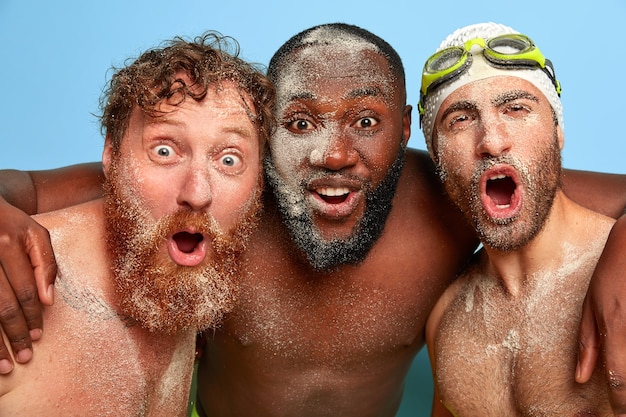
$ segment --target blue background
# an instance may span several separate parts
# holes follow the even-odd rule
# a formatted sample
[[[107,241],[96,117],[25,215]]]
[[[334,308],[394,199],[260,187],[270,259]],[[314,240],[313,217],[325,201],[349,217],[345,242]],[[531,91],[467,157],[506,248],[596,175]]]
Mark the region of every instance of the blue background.
[[[193,36],[211,28],[240,41],[243,58],[266,65],[274,51],[293,34],[316,24],[340,21],[360,25],[386,39],[403,58],[407,75],[408,101],[415,106],[419,97],[420,72],[424,61],[447,35],[459,26],[486,21],[504,23],[531,37],[554,64],[563,88],[566,145],[563,158],[565,167],[626,174],[624,131],[626,117],[623,104],[626,85],[623,75],[626,5],[623,0],[603,0],[566,3],[530,0],[515,2],[489,1],[416,1],[332,0],[270,2],[229,0],[213,1],[148,1],[116,0],[96,2],[84,1],[56,1],[0,0],[0,93],[0,168],[43,169],[100,159],[103,142],[96,117],[99,97],[112,65],[122,65],[125,59],[176,35]],[[425,349],[417,359],[408,380],[407,393],[399,416],[424,416],[429,414],[432,387]],[[416,122],[409,146],[426,149]]]

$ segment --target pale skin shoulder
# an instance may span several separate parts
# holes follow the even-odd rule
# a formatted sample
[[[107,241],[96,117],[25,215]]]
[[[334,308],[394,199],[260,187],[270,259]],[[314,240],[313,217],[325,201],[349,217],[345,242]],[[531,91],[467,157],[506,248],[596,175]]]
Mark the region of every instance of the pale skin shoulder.
[[[109,276],[103,228],[101,204],[99,200],[67,209],[36,216],[36,220],[49,230],[58,261],[59,269],[55,288],[57,300],[53,306],[44,308],[45,332],[29,365],[15,368],[8,377],[0,379],[0,415],[37,415],[60,416],[80,414],[95,415],[184,416],[193,364],[193,333],[177,335],[152,334],[119,311]]]
[[[545,231],[521,252],[539,252],[530,257],[536,272],[525,272],[531,278],[523,287],[523,296],[515,296],[505,290],[505,285],[485,254],[454,283],[446,291],[435,306],[427,323],[427,341],[435,381],[439,372],[437,365],[442,354],[449,369],[443,373],[448,389],[453,386],[458,387],[458,381],[450,381],[450,368],[455,368],[455,374],[464,375],[465,381],[482,381],[485,387],[490,386],[484,393],[474,392],[472,398],[474,406],[486,406],[488,400],[495,404],[502,400],[488,393],[514,390],[518,407],[545,407],[547,403],[555,411],[556,401],[561,403],[559,415],[565,409],[570,410],[565,415],[590,407],[607,412],[608,406],[603,393],[604,381],[598,378],[591,384],[576,386],[570,377],[575,355],[575,329],[579,319],[580,307],[588,279],[614,220],[586,209],[564,198],[561,193],[555,200],[553,212],[559,220],[546,223]],[[516,375],[503,385],[491,374],[506,370],[511,364],[505,360],[480,365],[468,358],[484,356],[484,347],[473,351],[469,346],[478,341],[478,346],[493,346],[492,333],[505,332],[513,322],[525,349],[521,350],[515,362]],[[474,285],[481,281],[483,290],[487,289],[484,279],[496,284],[499,290],[484,292],[478,298],[467,293],[467,283]],[[474,310],[479,301],[497,312],[497,321],[488,321],[483,312],[476,314],[467,310],[470,300]],[[443,405],[435,382],[435,393],[433,400],[432,416],[452,416]],[[457,389],[456,394],[448,393],[448,400],[469,406],[471,400],[459,400],[464,394]],[[542,363],[541,367],[528,374],[529,364]],[[551,339],[554,332],[546,329],[560,329],[561,334],[558,339]],[[515,254],[505,255],[509,265],[514,262]],[[443,333],[444,339],[439,341],[442,324],[449,329]],[[538,348],[530,343],[538,339],[539,334],[542,338]],[[461,306],[456,302],[466,295],[470,296]],[[596,403],[585,403],[582,399],[595,399]],[[481,369],[489,369],[489,375],[481,374]],[[460,360],[459,352],[465,358],[467,364]],[[482,324],[489,322],[487,333]],[[496,252],[497,265],[501,265]]]

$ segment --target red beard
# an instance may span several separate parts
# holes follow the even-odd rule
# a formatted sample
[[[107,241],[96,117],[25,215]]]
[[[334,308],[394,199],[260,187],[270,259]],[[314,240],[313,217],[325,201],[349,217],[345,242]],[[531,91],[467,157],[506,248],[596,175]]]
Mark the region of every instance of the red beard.
[[[105,214],[108,246],[111,255],[112,273],[122,311],[151,331],[162,331],[170,333],[186,330],[200,331],[218,324],[224,314],[232,310],[237,294],[240,269],[240,258],[250,234],[257,224],[260,204],[260,186],[234,230],[229,233],[222,232],[210,214],[183,210],[154,221],[137,198],[138,193],[129,186],[138,182],[126,178],[120,171],[117,163],[113,163],[105,187]],[[204,262],[196,266],[181,266],[172,261],[164,248],[167,237],[191,226],[208,241],[208,252]]]

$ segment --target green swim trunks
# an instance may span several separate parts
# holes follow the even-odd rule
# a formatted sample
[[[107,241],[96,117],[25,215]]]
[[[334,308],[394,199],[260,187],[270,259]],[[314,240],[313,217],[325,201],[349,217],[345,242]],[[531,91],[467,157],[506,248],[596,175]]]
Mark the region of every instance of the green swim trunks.
[[[190,417],[200,417],[198,412],[196,408],[197,407],[197,403],[194,403],[192,408]]]

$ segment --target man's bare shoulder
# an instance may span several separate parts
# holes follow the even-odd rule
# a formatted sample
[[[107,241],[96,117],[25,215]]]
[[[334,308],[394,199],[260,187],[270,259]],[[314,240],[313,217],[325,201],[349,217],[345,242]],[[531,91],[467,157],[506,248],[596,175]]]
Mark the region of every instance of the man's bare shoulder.
[[[415,242],[419,243],[423,250],[430,250],[434,247],[445,248],[459,254],[471,254],[478,243],[474,230],[467,222],[457,208],[453,205],[443,189],[436,172],[435,167],[427,152],[415,149],[408,149],[406,165],[398,185],[397,194],[394,200],[393,221],[400,222],[403,234],[409,233]]]
[[[447,196],[436,171],[435,166],[427,152],[415,149],[408,149],[405,167],[398,186],[397,195],[396,200],[405,200],[410,201],[414,208],[418,210],[418,214],[441,216],[442,213],[448,216],[454,215],[456,217],[455,221],[460,221],[462,217],[458,211],[453,205]]]
[[[102,205],[101,200],[95,200],[90,202],[71,207],[33,216],[34,219],[49,231],[51,240],[59,270],[57,280],[56,290],[58,293],[69,278],[73,277],[79,287],[109,287],[109,271]]]
[[[102,200],[98,199],[85,203],[40,214],[32,215],[33,219],[43,226],[50,230],[70,228],[74,226],[80,226],[91,225],[91,228],[102,224],[103,219]],[[93,233],[99,230],[92,230]]]
[[[424,187],[433,187],[442,190],[441,184],[436,175],[436,168],[434,163],[427,152],[423,150],[412,148],[407,148],[406,155],[406,160],[405,171],[411,173],[411,177],[415,179],[417,184]]]

